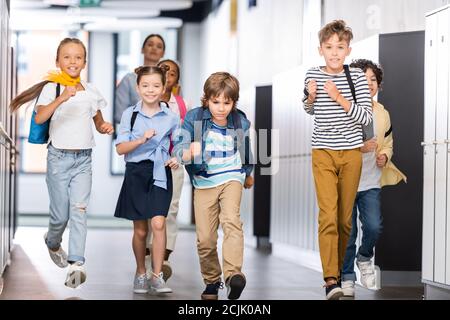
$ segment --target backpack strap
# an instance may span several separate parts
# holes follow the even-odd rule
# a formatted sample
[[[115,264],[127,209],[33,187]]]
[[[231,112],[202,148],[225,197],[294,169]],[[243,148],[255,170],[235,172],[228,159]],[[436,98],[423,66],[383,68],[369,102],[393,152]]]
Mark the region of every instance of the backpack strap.
[[[385,137],[389,136],[392,132],[392,124],[386,133],[385,131],[385,133],[384,137]]]
[[[57,83],[56,90],[56,97],[57,99],[60,95],[61,87],[60,83]]]
[[[357,103],[357,101],[356,97],[354,84],[351,77],[348,65],[344,65],[344,69],[347,80],[348,83],[353,97],[355,103]]]
[[[363,125],[362,124],[363,141],[370,139],[374,136],[374,132],[373,121],[368,125],[367,126]],[[347,79],[355,104],[357,103],[355,89],[353,81],[352,81],[348,65],[344,65],[344,69]]]
[[[130,127],[130,132],[132,132],[137,116],[139,112],[140,111],[134,111],[131,118]]]
[[[204,108],[202,107],[200,107],[200,111],[197,113],[195,121],[197,122],[199,121],[201,122],[201,126],[195,126],[195,122],[194,125],[194,141],[196,141],[202,143],[202,134],[203,120]]]
[[[185,104],[184,100],[181,96],[177,95],[174,95],[175,98],[178,105],[178,106],[180,113],[180,117],[183,121],[187,112],[186,104]]]
[[[239,113],[240,112],[245,115],[244,113],[237,109],[238,110],[234,110],[231,112],[233,123],[234,129],[236,133],[237,137],[237,142],[236,140],[235,148],[239,150],[242,165],[244,165],[246,161],[245,160],[245,143],[243,134],[242,129],[242,124]]]

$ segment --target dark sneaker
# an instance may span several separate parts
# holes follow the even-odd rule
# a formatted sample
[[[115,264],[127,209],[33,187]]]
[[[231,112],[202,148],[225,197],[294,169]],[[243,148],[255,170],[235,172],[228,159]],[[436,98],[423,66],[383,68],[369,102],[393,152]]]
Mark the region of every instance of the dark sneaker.
[[[161,270],[163,274],[163,278],[165,282],[171,277],[172,273],[172,269],[170,264],[168,260],[165,260],[163,263]]]
[[[329,300],[338,300],[343,296],[343,292],[341,287],[337,284],[331,284],[325,287],[326,295],[326,299]]]
[[[244,275],[240,273],[235,273],[228,278],[226,282],[227,291],[227,295],[228,299],[234,300],[239,298],[246,284],[246,280]]]
[[[207,284],[205,289],[201,296],[202,300],[217,300],[218,298],[218,291],[219,289],[223,289],[223,283],[221,282],[217,282],[212,284]]]

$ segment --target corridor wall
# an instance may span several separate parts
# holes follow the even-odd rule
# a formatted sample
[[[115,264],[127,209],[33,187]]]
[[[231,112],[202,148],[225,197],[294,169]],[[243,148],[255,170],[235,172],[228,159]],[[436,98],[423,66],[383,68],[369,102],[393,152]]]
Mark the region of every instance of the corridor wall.
[[[0,72],[0,279],[9,260],[16,223],[16,192],[16,158],[17,154],[15,146],[16,132],[16,121],[15,116],[10,113],[8,109],[9,102],[14,89],[14,72],[12,64],[12,50],[10,46],[9,15],[9,1],[4,0],[0,0],[0,63],[1,67]],[[2,287],[0,282],[0,293]]]

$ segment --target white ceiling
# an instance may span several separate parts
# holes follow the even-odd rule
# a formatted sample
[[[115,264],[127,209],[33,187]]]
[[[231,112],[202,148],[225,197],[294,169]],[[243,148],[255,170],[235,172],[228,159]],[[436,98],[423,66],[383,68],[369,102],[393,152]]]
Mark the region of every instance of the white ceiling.
[[[78,29],[82,25],[84,29],[89,30],[109,30],[107,31],[138,29],[158,28],[162,29],[167,28],[179,28],[182,24],[181,19],[175,18],[168,18],[158,17],[161,11],[183,10],[191,8],[195,1],[205,1],[203,0],[192,0],[194,1],[181,0],[102,0],[100,7],[78,7],[79,0],[11,0],[11,26],[13,30],[31,30]]]

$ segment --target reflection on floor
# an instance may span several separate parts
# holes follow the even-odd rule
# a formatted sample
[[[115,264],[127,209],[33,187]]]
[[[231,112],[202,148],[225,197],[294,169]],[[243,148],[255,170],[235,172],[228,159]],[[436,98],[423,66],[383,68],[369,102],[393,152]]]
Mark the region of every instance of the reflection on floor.
[[[173,293],[163,297],[144,294],[133,294],[132,283],[135,270],[135,264],[131,246],[132,229],[89,229],[88,233],[86,254],[87,282],[77,289],[69,289],[63,285],[67,271],[57,267],[51,261],[43,241],[44,228],[32,227],[20,227],[16,234],[15,247],[12,253],[12,262],[4,274],[4,289],[0,299],[136,299],[143,300],[166,299],[177,299],[198,300],[204,288],[199,269],[198,257],[196,252],[195,231],[180,231],[175,252],[170,258],[174,273],[167,283],[173,289]],[[246,246],[243,271],[247,278],[247,286],[240,299],[271,300],[324,300],[324,292],[320,273],[282,260]],[[366,300],[379,299],[409,299],[418,300],[422,298],[423,287],[385,287],[378,291],[371,291],[357,286],[356,294],[358,299]],[[68,232],[64,236],[63,248],[67,248]],[[219,299],[226,299],[226,290],[221,290]]]

